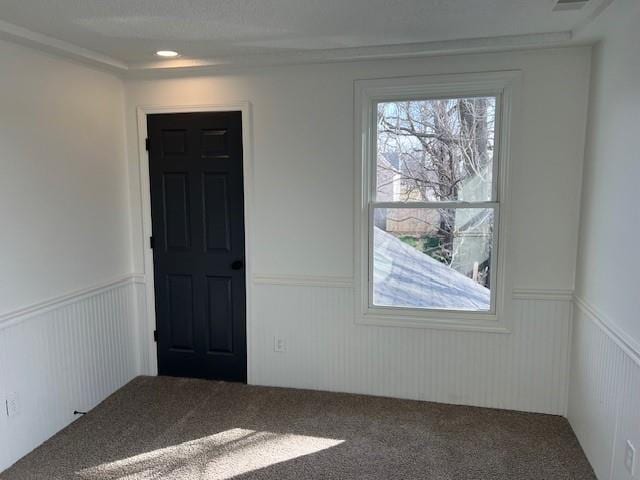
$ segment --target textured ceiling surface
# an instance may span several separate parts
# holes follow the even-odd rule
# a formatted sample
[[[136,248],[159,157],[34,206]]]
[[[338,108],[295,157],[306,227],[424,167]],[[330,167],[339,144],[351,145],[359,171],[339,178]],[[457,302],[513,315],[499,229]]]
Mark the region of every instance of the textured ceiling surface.
[[[376,46],[565,31],[570,30],[589,15],[591,4],[579,11],[553,12],[554,0],[0,0],[0,20],[77,45],[128,63],[153,61],[153,52],[159,49],[176,49],[189,58],[205,58],[325,49]]]

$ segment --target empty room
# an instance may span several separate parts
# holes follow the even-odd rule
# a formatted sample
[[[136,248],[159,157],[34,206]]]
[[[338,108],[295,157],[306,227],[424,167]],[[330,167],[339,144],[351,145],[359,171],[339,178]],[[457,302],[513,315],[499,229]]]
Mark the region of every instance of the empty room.
[[[0,0],[0,479],[5,480],[276,480],[333,479],[404,480],[640,480],[640,208],[636,206],[640,179],[640,1],[625,0]]]

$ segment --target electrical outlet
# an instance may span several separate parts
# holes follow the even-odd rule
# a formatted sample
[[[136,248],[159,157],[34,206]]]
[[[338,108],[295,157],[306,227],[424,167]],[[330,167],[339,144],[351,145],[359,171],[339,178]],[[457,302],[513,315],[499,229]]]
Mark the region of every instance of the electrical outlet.
[[[14,392],[8,394],[5,400],[6,414],[9,417],[13,417],[19,414],[20,410],[20,406],[18,394]]]
[[[626,469],[630,475],[635,476],[635,448],[631,441],[627,440],[625,449],[624,458],[624,464]]]
[[[283,353],[286,351],[286,347],[285,340],[282,338],[278,336],[274,337],[274,352]]]

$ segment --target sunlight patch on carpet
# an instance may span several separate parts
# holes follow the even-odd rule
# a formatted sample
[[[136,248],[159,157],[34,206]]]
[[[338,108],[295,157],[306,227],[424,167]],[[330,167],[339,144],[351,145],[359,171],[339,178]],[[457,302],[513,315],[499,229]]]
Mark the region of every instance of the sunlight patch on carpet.
[[[163,478],[170,479],[202,479],[221,480],[230,479],[235,476],[331,448],[344,442],[343,440],[283,433],[265,432],[236,428],[208,436],[148,452],[81,470],[75,473],[81,478],[89,480],[146,480]]]

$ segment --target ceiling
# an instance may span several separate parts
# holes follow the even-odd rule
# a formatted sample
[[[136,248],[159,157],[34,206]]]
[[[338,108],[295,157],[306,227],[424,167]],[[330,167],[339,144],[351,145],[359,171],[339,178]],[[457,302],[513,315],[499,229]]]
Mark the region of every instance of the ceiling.
[[[579,11],[553,11],[555,0],[107,0],[0,0],[0,31],[44,43],[51,37],[51,43],[72,50],[75,46],[123,68],[159,67],[153,52],[160,49],[171,49],[181,52],[181,61],[165,64],[179,66],[194,61],[205,63],[207,59],[234,59],[273,55],[301,55],[305,53],[386,46],[401,47],[408,44],[437,44],[442,48],[449,42],[459,42],[468,39],[486,39],[514,35],[514,42],[523,35],[568,32],[589,20],[606,0],[592,0]]]

